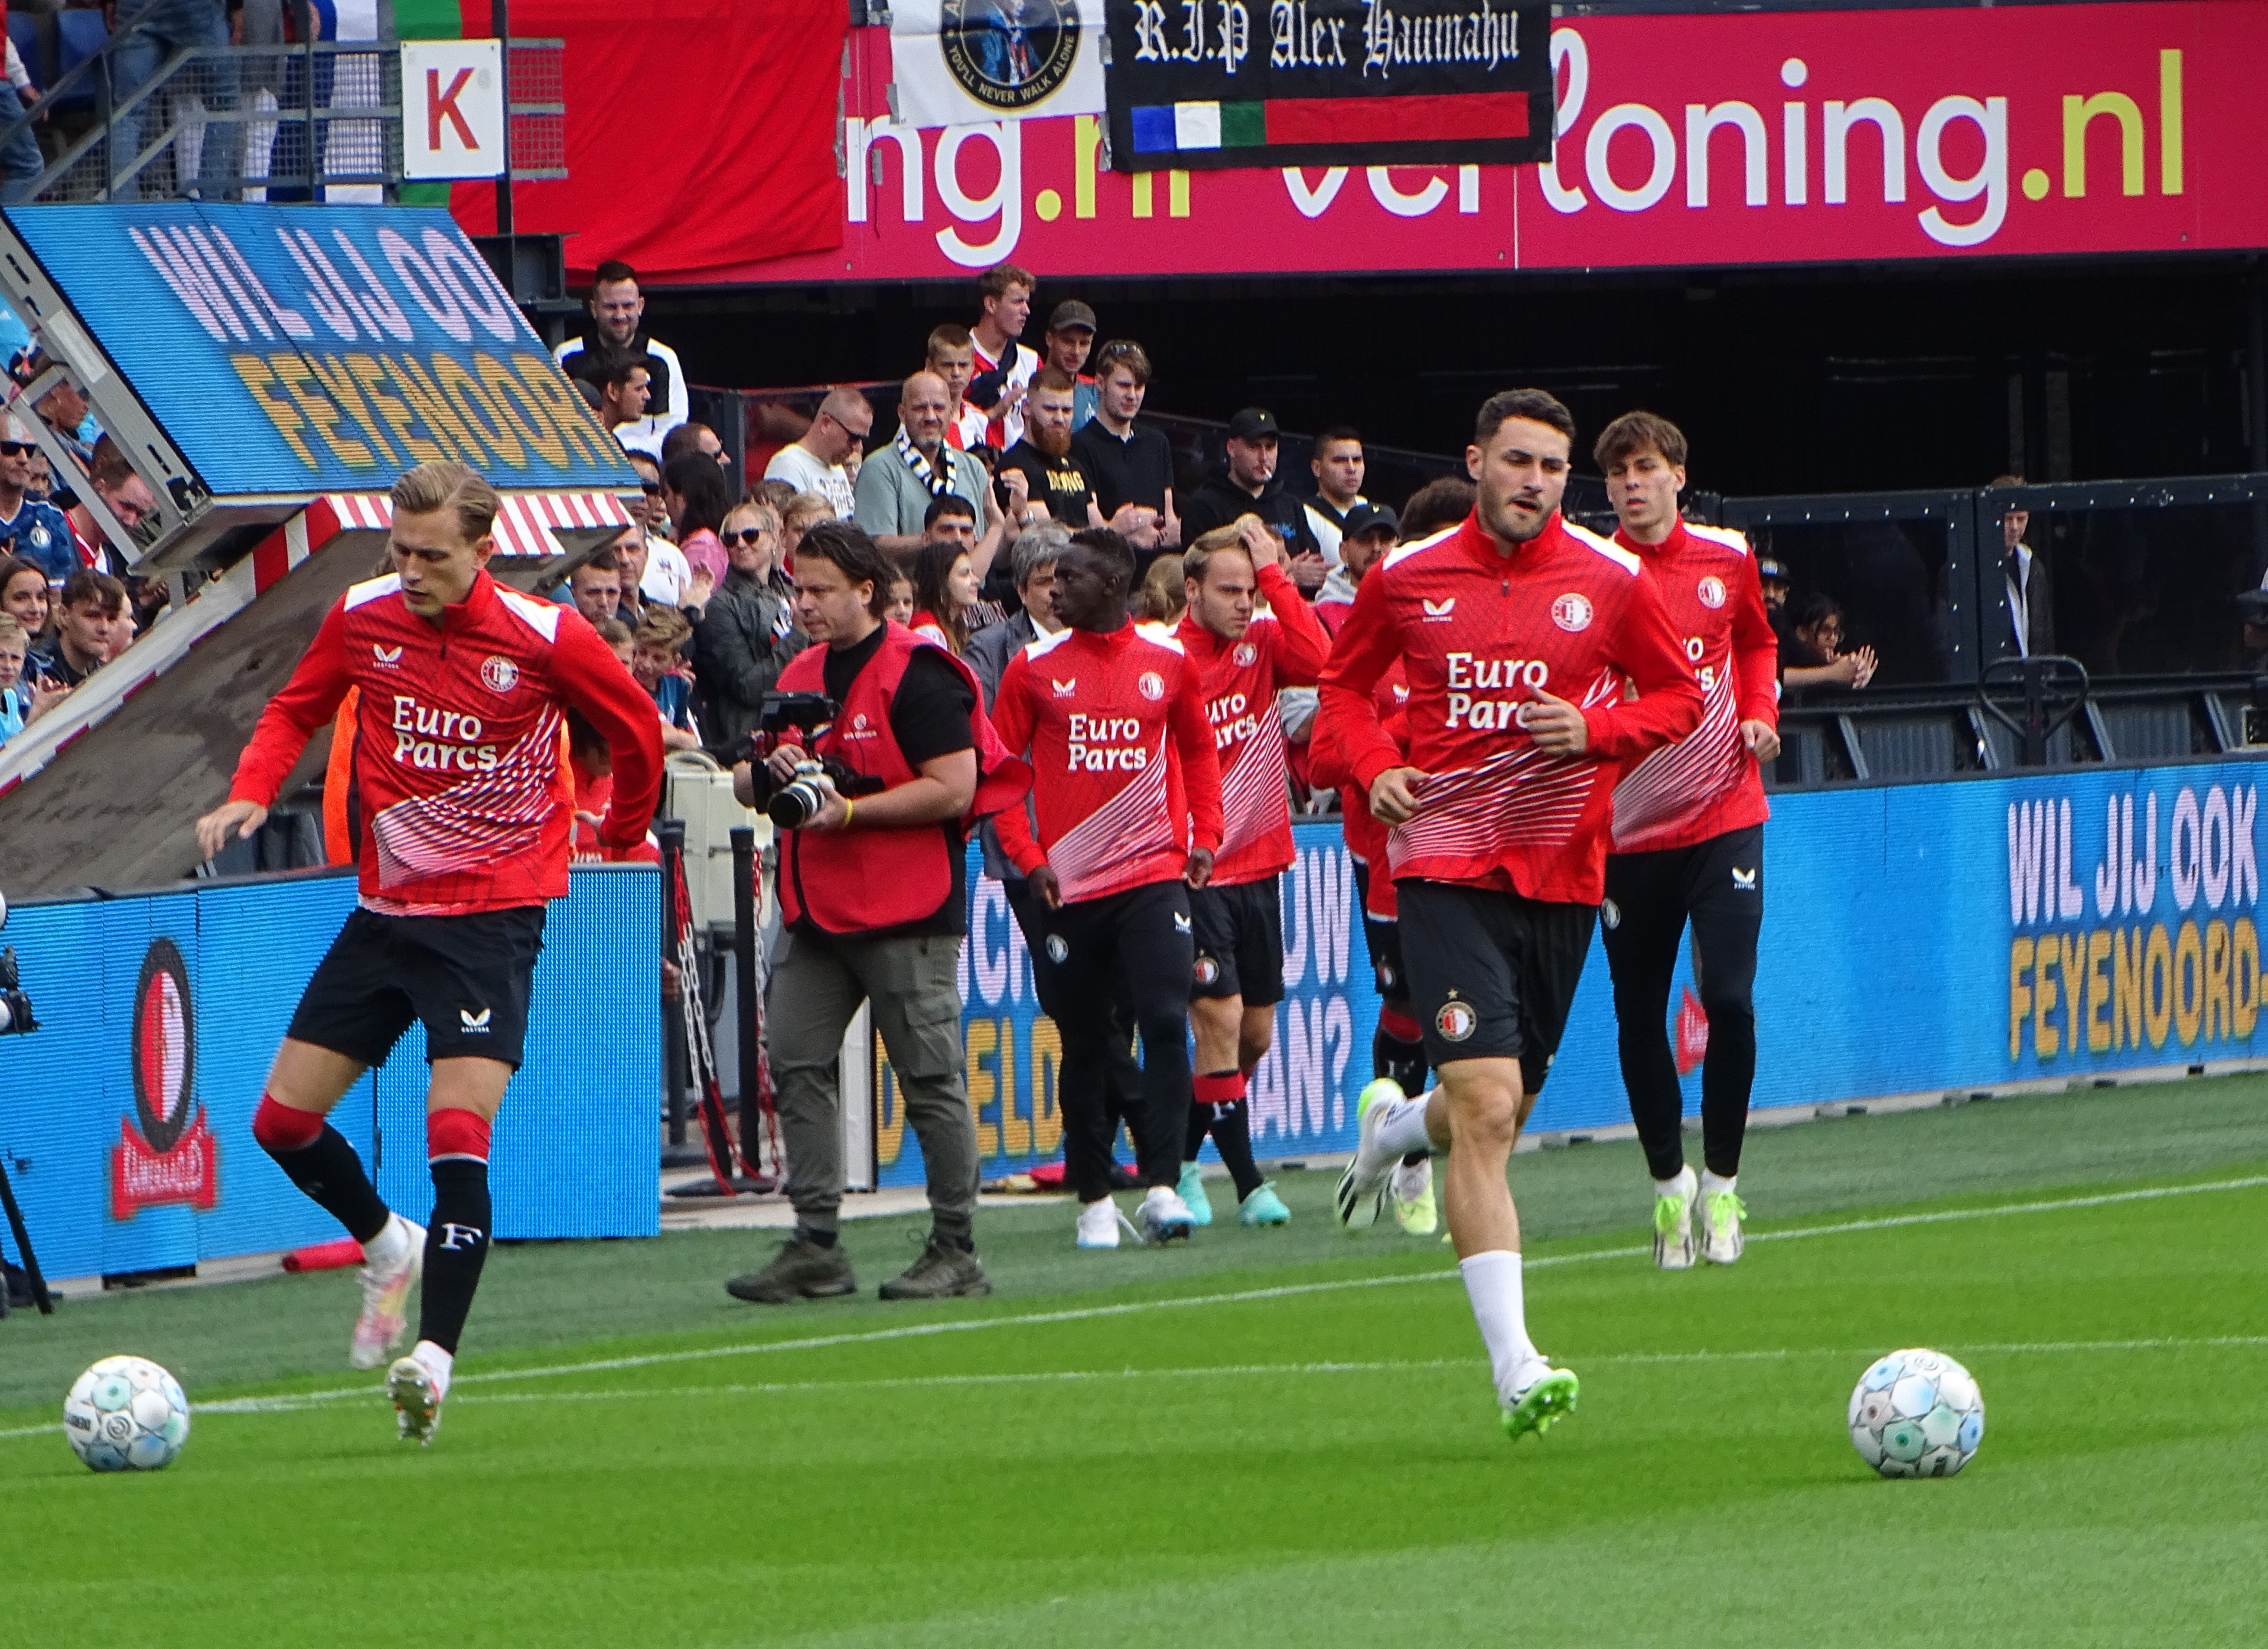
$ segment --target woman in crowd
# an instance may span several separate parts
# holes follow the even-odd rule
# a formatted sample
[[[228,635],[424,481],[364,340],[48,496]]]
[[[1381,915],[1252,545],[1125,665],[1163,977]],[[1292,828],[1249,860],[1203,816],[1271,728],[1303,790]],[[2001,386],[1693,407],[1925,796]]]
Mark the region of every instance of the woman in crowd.
[[[901,572],[894,578],[883,616],[887,620],[909,628],[912,626],[917,609],[913,583],[910,576]]]
[[[913,594],[917,608],[910,627],[916,633],[939,644],[958,656],[967,658],[972,612],[978,600],[978,583],[966,547],[952,540],[930,540],[917,551],[912,569]]]
[[[759,725],[763,696],[775,687],[781,670],[808,642],[793,622],[793,590],[780,566],[780,519],[769,504],[750,503],[736,505],[724,519],[722,543],[730,559],[729,570],[696,624],[694,644],[696,710],[704,747],[727,762],[746,759],[745,740]]]
[[[668,463],[662,475],[663,500],[675,532],[677,545],[693,571],[681,606],[690,610],[704,607],[711,595],[725,578],[729,563],[718,533],[733,505],[731,490],[716,459],[696,450],[681,453]]]
[[[21,624],[35,646],[48,634],[52,613],[52,599],[45,569],[26,558],[12,556],[0,558],[0,608]]]
[[[1151,563],[1130,604],[1130,615],[1139,623],[1177,624],[1187,605],[1182,558],[1178,555],[1161,555]]]

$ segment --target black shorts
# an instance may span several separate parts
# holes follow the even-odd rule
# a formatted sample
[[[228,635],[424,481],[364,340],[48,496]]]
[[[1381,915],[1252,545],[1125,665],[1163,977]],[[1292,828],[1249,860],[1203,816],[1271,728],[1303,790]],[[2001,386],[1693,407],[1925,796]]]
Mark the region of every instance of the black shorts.
[[[541,950],[546,908],[534,906],[453,916],[394,917],[358,909],[352,912],[306,987],[286,1034],[290,1038],[337,1052],[368,1066],[381,1065],[413,1020],[425,1025],[428,1061],[467,1056],[496,1059],[517,1070],[522,1062],[534,961]]]
[[[1518,1058],[1527,1092],[1540,1088],[1564,1031],[1589,946],[1596,909],[1589,905],[1530,900],[1515,893],[1409,879],[1396,883],[1413,1012],[1423,1026],[1425,1049],[1432,1064],[1489,1056]]]
[[[1204,887],[1192,891],[1189,900],[1195,948],[1190,997],[1219,999],[1240,997],[1248,1006],[1271,1006],[1283,1001],[1283,936],[1278,877],[1271,877],[1225,887]]]

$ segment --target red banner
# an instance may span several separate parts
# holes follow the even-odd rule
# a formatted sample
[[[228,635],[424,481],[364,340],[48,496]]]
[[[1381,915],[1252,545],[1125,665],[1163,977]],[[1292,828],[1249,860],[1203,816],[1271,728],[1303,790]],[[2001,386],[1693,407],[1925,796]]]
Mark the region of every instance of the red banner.
[[[111,1218],[121,1222],[130,1218],[144,1207],[186,1203],[200,1211],[210,1211],[218,1201],[217,1144],[202,1107],[179,1139],[165,1151],[156,1151],[130,1122],[122,1123],[122,1138],[111,1155]]]
[[[1101,166],[1099,122],[1086,116],[917,130],[890,122],[881,101],[890,48],[882,30],[858,31],[847,80],[840,249],[718,268],[708,279],[751,282],[954,277],[1011,257],[1050,276],[1716,266],[2268,247],[2268,169],[2258,165],[2258,96],[2248,83],[2268,55],[2268,7],[2251,0],[2198,0],[2192,4],[2063,4],[1964,10],[1629,16],[1563,21],[1551,36],[1560,100],[1556,164],[1549,167],[1338,167],[1126,176]]]

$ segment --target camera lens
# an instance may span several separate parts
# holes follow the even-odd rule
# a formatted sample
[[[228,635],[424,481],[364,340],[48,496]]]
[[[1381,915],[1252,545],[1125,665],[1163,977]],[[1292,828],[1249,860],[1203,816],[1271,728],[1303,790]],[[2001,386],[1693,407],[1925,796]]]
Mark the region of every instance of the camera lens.
[[[799,828],[821,810],[823,804],[821,796],[815,786],[806,780],[797,779],[777,791],[771,799],[767,812],[777,827],[791,830]]]

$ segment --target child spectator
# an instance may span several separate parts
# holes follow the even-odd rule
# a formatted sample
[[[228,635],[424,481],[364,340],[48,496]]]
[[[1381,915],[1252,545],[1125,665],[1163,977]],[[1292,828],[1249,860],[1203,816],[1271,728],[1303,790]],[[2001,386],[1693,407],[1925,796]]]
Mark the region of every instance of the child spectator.
[[[885,620],[909,628],[913,625],[917,609],[914,585],[909,576],[901,574],[893,579],[888,600],[884,612]]]
[[[0,746],[67,696],[69,690],[24,680],[24,669],[31,641],[21,623],[9,615],[0,613]]]
[[[630,666],[634,676],[656,701],[663,725],[662,740],[665,750],[696,749],[701,742],[691,709],[692,681],[679,667],[681,649],[693,629],[680,611],[658,607],[639,625],[633,637]]]

